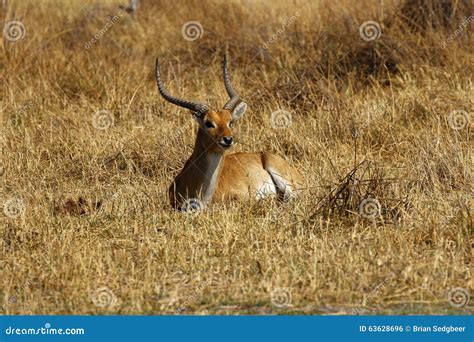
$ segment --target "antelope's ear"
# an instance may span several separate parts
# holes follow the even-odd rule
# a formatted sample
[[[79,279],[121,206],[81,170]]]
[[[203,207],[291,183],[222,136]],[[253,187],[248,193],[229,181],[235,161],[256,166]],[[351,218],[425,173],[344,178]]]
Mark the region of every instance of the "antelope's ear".
[[[247,104],[244,102],[240,102],[234,109],[231,114],[234,121],[235,120],[239,120],[244,114],[247,109]]]

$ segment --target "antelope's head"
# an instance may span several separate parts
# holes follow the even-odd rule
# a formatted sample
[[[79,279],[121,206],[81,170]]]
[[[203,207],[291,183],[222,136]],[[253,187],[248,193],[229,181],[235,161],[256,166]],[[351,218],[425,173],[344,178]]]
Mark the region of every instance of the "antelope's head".
[[[162,81],[159,60],[156,60],[156,79],[159,91],[165,100],[178,106],[189,109],[192,113],[199,125],[199,129],[198,136],[204,149],[211,152],[221,152],[227,150],[232,147],[234,143],[234,139],[232,131],[233,124],[241,118],[247,109],[246,103],[240,100],[240,96],[235,90],[232,85],[229,78],[227,66],[227,58],[224,54],[222,65],[223,69],[223,77],[226,90],[230,98],[222,109],[212,110],[206,105],[195,101],[190,101],[178,98],[171,95],[164,86]]]

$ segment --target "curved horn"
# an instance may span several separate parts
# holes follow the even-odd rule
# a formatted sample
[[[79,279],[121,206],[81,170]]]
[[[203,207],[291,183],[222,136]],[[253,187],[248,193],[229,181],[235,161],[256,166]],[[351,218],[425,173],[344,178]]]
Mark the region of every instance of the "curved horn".
[[[178,106],[183,107],[189,109],[194,112],[196,112],[200,114],[204,114],[210,110],[206,105],[195,102],[185,100],[172,96],[167,90],[162,82],[161,75],[159,59],[157,57],[156,62],[156,79],[159,92],[165,100]]]
[[[223,74],[225,87],[230,99],[224,106],[224,110],[225,109],[232,111],[238,103],[240,99],[239,95],[235,90],[232,85],[228,74],[227,61],[227,54],[224,54],[222,65],[223,67]]]

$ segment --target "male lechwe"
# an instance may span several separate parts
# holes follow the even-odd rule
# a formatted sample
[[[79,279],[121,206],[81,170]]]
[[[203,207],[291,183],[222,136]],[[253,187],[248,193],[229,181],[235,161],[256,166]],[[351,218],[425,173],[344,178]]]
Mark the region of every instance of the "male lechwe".
[[[174,179],[169,189],[170,203],[177,210],[203,210],[210,202],[225,201],[235,199],[244,200],[252,195],[258,199],[271,195],[277,195],[279,199],[286,200],[302,188],[303,178],[300,173],[283,158],[268,152],[225,154],[234,144],[234,139],[232,131],[233,126],[244,114],[247,108],[246,103],[242,101],[230,82],[227,66],[227,58],[224,54],[223,63],[223,75],[225,87],[230,98],[222,109],[213,110],[204,104],[175,97],[168,92],[162,81],[159,60],[156,60],[156,79],[159,92],[165,100],[176,105],[189,109],[192,113],[199,126],[193,152],[178,175]]]

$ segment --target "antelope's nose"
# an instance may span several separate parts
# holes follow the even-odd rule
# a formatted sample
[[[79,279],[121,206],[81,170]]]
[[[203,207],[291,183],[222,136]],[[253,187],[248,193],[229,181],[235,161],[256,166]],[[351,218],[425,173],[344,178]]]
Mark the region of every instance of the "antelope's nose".
[[[233,144],[233,137],[223,137],[223,140],[224,144],[228,145],[229,146]]]

